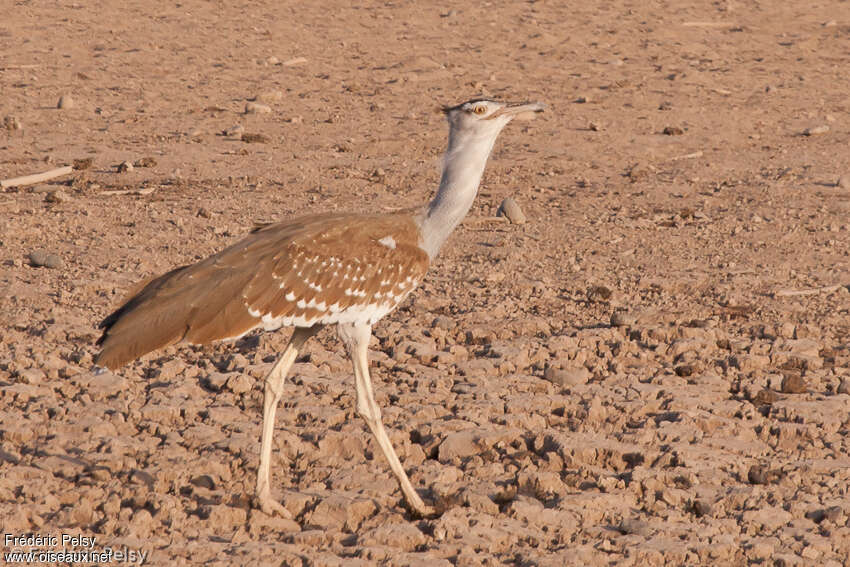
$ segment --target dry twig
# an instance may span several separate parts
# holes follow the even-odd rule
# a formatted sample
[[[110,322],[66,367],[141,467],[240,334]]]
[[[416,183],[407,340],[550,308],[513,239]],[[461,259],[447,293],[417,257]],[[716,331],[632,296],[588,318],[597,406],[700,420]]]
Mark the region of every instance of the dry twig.
[[[70,166],[65,166],[63,167],[54,169],[46,172],[8,179],[0,181],[0,188],[4,189],[12,187],[28,185],[37,183],[72,173],[74,167]]]
[[[773,293],[773,297],[792,297],[813,295],[821,293],[830,293],[836,291],[842,287],[842,285],[831,285],[833,286],[828,286],[817,288],[801,290],[780,290]]]
[[[141,189],[119,190],[114,190],[104,191],[99,194],[102,196],[130,195],[148,195],[153,193],[156,189],[156,187],[150,187]]]

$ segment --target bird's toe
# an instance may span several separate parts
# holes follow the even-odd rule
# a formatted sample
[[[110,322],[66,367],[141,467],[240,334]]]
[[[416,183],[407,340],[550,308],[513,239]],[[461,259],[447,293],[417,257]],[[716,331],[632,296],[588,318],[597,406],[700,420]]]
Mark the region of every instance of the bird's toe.
[[[264,513],[270,516],[278,516],[287,519],[292,519],[291,513],[283,506],[278,502],[269,496],[261,497],[263,496],[257,496],[257,507]]]

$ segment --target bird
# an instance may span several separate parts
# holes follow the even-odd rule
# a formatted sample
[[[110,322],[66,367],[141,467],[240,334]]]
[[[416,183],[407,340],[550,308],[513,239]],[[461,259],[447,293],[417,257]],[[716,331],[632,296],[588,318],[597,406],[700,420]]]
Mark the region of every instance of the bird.
[[[540,102],[508,103],[478,98],[442,109],[449,125],[448,146],[444,154],[439,186],[434,197],[423,207],[383,214],[363,213],[314,213],[255,228],[245,238],[197,263],[178,267],[144,284],[101,322],[100,350],[93,361],[97,369],[117,369],[148,353],[177,343],[201,345],[224,340],[234,340],[254,330],[274,331],[284,327],[294,327],[289,342],[264,379],[263,412],[260,454],[253,505],[267,514],[291,518],[289,511],[271,495],[270,475],[272,442],[277,408],[284,393],[285,379],[306,341],[324,327],[333,324],[353,364],[356,394],[356,413],[364,419],[388,462],[410,509],[421,517],[434,516],[434,507],[427,505],[413,487],[387,435],[372,388],[367,353],[373,325],[401,304],[420,283],[446,240],[466,216],[474,202],[490,154],[502,129],[516,117],[529,118],[546,107]]]

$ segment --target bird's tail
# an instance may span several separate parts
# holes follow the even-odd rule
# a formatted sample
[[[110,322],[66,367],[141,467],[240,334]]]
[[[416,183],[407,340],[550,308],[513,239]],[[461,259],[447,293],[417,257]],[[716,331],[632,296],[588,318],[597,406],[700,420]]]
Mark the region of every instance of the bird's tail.
[[[232,300],[242,296],[236,291],[246,284],[237,274],[223,274],[219,271],[216,278],[206,278],[204,263],[177,268],[148,282],[138,293],[133,294],[115,311],[103,320],[99,326],[104,332],[97,342],[103,349],[95,358],[95,365],[114,370],[147,353],[180,342],[203,344],[244,334],[256,325],[256,319],[250,316],[243,304]]]

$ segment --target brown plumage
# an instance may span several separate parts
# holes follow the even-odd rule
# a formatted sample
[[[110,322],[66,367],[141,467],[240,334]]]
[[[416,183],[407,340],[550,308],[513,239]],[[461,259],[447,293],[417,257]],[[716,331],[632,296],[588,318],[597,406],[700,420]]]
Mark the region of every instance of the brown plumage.
[[[206,344],[216,340],[236,338],[258,327],[270,330],[285,326],[307,327],[344,322],[374,322],[399,304],[421,280],[429,266],[429,257],[420,247],[418,227],[409,212],[389,215],[311,215],[259,228],[237,243],[198,263],[177,268],[149,282],[100,324],[104,331],[98,343],[103,349],[94,361],[98,365],[115,369],[151,351],[176,343]]]
[[[264,513],[291,517],[290,512],[271,496],[270,474],[276,410],[283,396],[285,379],[307,340],[325,325],[335,324],[352,362],[357,399],[356,410],[372,431],[406,499],[416,513],[426,517],[435,511],[423,501],[410,481],[383,426],[380,407],[375,400],[369,371],[368,350],[373,324],[393,309],[418,285],[438,251],[472,206],[488,158],[499,133],[513,118],[542,111],[540,103],[508,104],[477,99],[445,110],[450,130],[439,188],[433,199],[418,212],[383,215],[313,215],[258,228],[243,240],[196,264],[180,267],[147,283],[101,324],[104,332],[98,343],[103,347],[95,363],[113,369],[157,348],[181,342],[201,344],[240,336],[258,327],[271,330],[286,326],[294,327],[289,343],[264,380],[263,420],[255,502]]]

